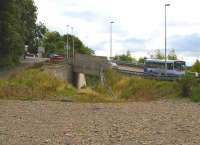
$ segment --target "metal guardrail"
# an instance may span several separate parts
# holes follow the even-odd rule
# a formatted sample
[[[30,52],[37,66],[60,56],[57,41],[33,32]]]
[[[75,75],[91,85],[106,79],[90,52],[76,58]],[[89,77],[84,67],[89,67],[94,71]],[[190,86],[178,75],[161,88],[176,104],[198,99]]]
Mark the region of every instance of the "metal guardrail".
[[[133,67],[139,67],[143,68],[144,66],[144,64],[140,63],[135,62],[137,63],[131,63],[123,61],[113,60],[111,61],[115,63],[118,65],[123,65]]]
[[[158,76],[159,75],[152,74],[141,72],[132,71],[128,70],[124,70],[114,67],[113,69],[120,73],[130,76],[138,76],[150,79],[163,80],[169,81],[173,81],[179,78],[181,76],[166,76],[162,75]]]

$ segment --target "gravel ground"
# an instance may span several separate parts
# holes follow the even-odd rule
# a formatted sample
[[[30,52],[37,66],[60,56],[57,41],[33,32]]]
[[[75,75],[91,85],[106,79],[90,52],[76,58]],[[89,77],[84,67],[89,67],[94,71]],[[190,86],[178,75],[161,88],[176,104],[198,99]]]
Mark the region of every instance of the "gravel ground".
[[[54,102],[40,101],[34,102],[12,101],[6,101],[0,100],[0,145],[200,145],[200,105],[186,101],[166,101],[144,102],[109,104],[70,103],[62,102]]]

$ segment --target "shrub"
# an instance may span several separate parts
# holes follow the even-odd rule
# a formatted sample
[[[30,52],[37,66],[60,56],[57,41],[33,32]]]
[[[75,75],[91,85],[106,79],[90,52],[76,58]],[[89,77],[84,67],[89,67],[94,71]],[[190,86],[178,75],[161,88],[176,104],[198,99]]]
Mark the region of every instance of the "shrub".
[[[122,93],[120,95],[122,98],[127,99],[139,101],[141,100],[144,101],[152,100],[165,97],[174,97],[178,96],[177,90],[178,92],[178,90],[175,83],[173,82],[169,82],[156,80],[152,80],[146,79],[139,77],[130,77],[132,78],[127,78],[128,80],[126,85],[123,86],[126,86],[122,89]],[[120,89],[120,88],[121,87],[117,88]]]
[[[112,70],[108,70],[105,74],[105,80],[104,85],[103,87],[100,83],[93,89],[97,92],[105,96],[106,97],[111,96],[109,97],[114,99],[112,100],[120,100],[139,101],[145,101],[152,100],[165,97],[177,97],[179,94],[180,90],[176,82],[172,82],[156,80],[145,79],[141,77],[130,77],[124,76]]]
[[[180,84],[181,94],[179,94],[183,97],[190,97],[192,92],[192,87],[193,89],[194,84],[196,84],[196,82],[195,78],[191,77],[193,76],[186,75],[186,76],[179,78],[178,80],[179,86]]]
[[[192,101],[196,102],[200,102],[200,84],[199,84],[192,89],[192,93],[191,97]]]

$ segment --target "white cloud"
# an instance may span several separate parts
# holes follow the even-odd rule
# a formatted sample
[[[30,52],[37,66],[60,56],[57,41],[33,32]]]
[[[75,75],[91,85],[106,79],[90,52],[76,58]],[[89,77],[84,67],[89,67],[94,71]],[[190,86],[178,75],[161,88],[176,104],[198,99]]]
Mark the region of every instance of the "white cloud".
[[[95,49],[97,55],[105,55],[109,56],[109,21],[114,19],[115,23],[113,26],[113,37],[114,41],[113,48],[114,54],[118,54],[126,52],[126,50],[133,48],[127,48],[126,42],[115,40],[123,40],[127,38],[136,38],[146,40],[142,46],[145,47],[140,51],[135,52],[132,54],[138,57],[146,55],[151,51],[158,48],[162,49],[164,46],[164,4],[170,2],[171,6],[167,8],[168,38],[172,38],[175,36],[184,36],[191,35],[195,33],[200,33],[200,8],[199,10],[200,1],[196,0],[170,0],[172,1],[160,0],[97,0],[35,0],[35,2],[38,7],[38,20],[43,22],[52,30],[56,30],[62,33],[66,33],[66,25],[69,24],[73,26],[78,33],[79,37],[83,40],[86,45]],[[188,58],[184,52],[179,56],[191,62],[195,60],[195,57]],[[96,46],[101,44],[101,46]]]

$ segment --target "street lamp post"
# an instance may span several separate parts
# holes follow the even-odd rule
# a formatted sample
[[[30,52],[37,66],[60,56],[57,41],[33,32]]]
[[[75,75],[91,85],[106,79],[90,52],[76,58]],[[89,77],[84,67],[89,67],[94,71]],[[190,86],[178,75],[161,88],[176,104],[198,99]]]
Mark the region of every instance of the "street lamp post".
[[[167,16],[166,12],[167,10],[167,6],[170,6],[170,4],[165,4],[165,75],[167,75]]]
[[[67,53],[67,60],[69,57],[69,29],[70,25],[67,25],[67,47],[66,45]]]
[[[110,61],[112,58],[112,25],[114,22],[115,21],[111,21],[110,24]]]
[[[72,58],[73,60],[75,55],[74,44],[74,36],[75,38],[74,33],[74,29],[75,28],[71,27],[72,33]]]

